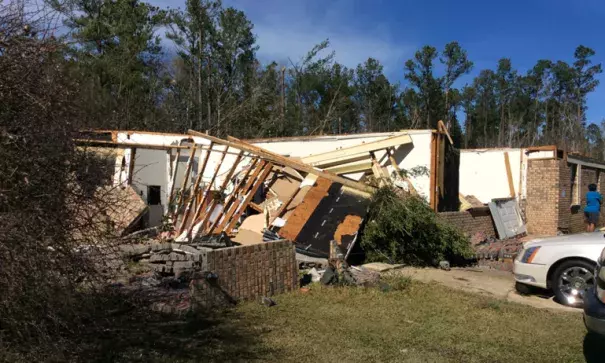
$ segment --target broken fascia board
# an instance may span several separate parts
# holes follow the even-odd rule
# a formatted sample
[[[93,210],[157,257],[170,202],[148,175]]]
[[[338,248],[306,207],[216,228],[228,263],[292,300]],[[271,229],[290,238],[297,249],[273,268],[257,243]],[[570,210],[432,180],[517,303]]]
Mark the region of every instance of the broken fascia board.
[[[570,163],[598,169],[603,170],[605,170],[605,164],[600,164],[592,162],[586,161],[581,160],[573,157],[573,155],[568,155],[567,158],[568,163]]]

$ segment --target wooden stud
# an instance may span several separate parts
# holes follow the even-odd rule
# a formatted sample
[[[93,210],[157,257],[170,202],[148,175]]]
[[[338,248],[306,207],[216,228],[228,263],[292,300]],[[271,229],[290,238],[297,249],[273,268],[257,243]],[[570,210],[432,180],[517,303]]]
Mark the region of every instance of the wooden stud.
[[[221,218],[230,207],[234,198],[236,198],[239,192],[245,183],[247,178],[250,174],[256,167],[260,159],[253,159],[252,163],[242,178],[234,188],[233,192],[229,196],[225,202],[223,210],[219,214],[208,230],[208,233],[211,234],[219,222],[220,222]]]
[[[183,214],[180,226],[178,229],[178,234],[182,233],[183,226],[185,225],[189,217],[190,212],[196,199],[199,200],[198,195],[199,187],[203,179],[203,177],[206,167],[211,155],[214,143],[212,141],[209,147],[204,156],[201,167],[192,188],[192,192],[189,198],[184,214]]]
[[[132,148],[131,151],[130,161],[129,165],[128,176],[128,185],[132,185],[133,179],[136,156],[136,148]]]
[[[234,162],[231,168],[225,177],[219,189],[221,194],[227,187],[230,180],[238,166],[243,156],[244,152],[242,150],[239,155]],[[201,227],[200,230],[203,231],[205,226],[213,211],[217,203],[217,199],[213,199],[210,204],[210,207],[207,209],[208,211],[204,216],[200,222]],[[194,224],[197,224],[197,221],[194,221]]]
[[[267,163],[262,173],[258,178],[251,188],[243,202],[239,205],[234,215],[230,218],[230,222],[226,227],[224,231],[229,234],[245,210],[247,206],[255,194],[258,189],[264,182],[268,176],[273,166],[273,163]]]
[[[512,173],[509,156],[508,152],[504,152],[504,159],[506,171],[508,182],[509,188],[509,192],[510,196],[514,198],[515,196],[515,189],[513,181]]]
[[[226,145],[225,150],[221,153],[221,157],[215,168],[212,176],[210,181],[204,189],[201,201],[196,210],[193,216],[192,221],[187,231],[187,235],[190,235],[194,226],[199,218],[202,212],[205,208],[204,207],[212,186],[221,167],[226,155],[226,153],[229,147]]]
[[[230,138],[231,141],[227,141],[210,136],[206,134],[191,130],[188,131],[190,135],[202,137],[215,142],[249,152],[278,165],[288,166],[294,169],[319,176],[334,182],[359,190],[369,192],[375,191],[375,188],[362,183],[351,180],[316,168],[311,166],[268,151],[234,138]]]
[[[216,229],[223,231],[230,221],[234,214],[242,204],[240,200],[236,199],[235,193],[235,189],[233,193],[234,198],[232,200],[233,203],[229,206],[229,210],[225,213],[222,221],[216,226],[210,228],[209,233],[211,233]],[[267,165],[273,165],[265,161],[261,161],[255,168],[254,172],[250,176],[241,190],[245,195],[261,172],[265,169]]]

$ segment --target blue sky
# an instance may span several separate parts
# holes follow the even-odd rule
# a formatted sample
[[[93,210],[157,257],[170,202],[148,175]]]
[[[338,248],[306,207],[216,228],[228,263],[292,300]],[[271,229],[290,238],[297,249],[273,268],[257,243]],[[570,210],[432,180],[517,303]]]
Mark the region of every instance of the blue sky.
[[[494,69],[499,58],[509,57],[520,72],[525,72],[533,66],[538,59],[564,60],[572,62],[574,49],[581,44],[595,49],[594,63],[605,63],[605,0],[511,0],[505,1],[473,0],[259,0],[224,0],[224,4],[243,10],[254,24],[261,60],[284,62],[289,58],[296,62],[316,44],[328,38],[339,62],[352,67],[372,56],[382,62],[390,79],[403,82],[403,64],[421,46],[428,44],[441,49],[447,42],[456,40],[466,49],[475,66],[471,74],[461,79],[458,86],[470,81],[480,69],[490,68]],[[605,75],[598,76],[602,84],[588,99],[588,120],[598,122],[605,118]],[[181,7],[185,1],[151,0],[155,5]]]

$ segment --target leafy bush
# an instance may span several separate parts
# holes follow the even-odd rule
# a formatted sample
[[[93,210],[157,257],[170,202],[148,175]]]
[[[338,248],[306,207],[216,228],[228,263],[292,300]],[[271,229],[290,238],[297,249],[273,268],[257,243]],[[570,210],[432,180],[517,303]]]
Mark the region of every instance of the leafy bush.
[[[391,187],[384,187],[376,191],[371,202],[368,220],[362,233],[361,246],[364,250],[368,260],[392,263],[401,263],[420,266],[437,265],[440,260],[448,260],[454,263],[470,258],[473,254],[469,241],[464,235],[452,226],[439,220],[433,210],[421,199],[417,197],[400,198]]]

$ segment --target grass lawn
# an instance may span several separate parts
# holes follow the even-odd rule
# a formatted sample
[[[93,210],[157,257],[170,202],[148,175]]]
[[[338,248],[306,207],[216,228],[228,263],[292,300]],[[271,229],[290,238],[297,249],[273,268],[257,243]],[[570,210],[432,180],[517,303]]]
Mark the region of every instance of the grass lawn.
[[[234,309],[214,315],[180,321],[170,320],[150,322],[132,318],[125,328],[111,333],[96,360],[105,361],[178,362],[270,361],[281,362],[579,362],[584,362],[585,332],[581,314],[541,310],[449,289],[439,285],[396,280],[391,291],[384,291],[379,288],[326,288],[314,285],[308,293],[297,292],[275,297],[277,306],[267,307],[255,302],[244,303]],[[605,361],[604,342],[593,343],[592,352]]]

